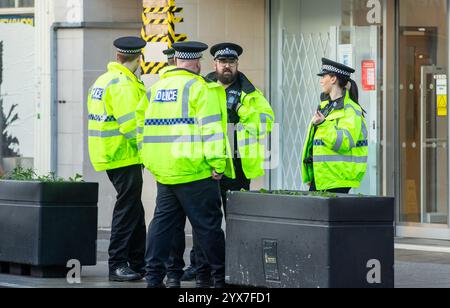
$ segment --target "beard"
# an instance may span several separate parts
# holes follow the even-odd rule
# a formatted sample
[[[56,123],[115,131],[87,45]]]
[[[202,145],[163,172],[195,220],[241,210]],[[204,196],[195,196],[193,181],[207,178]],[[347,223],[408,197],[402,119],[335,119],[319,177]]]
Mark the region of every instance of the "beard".
[[[223,84],[228,85],[232,84],[236,81],[238,74],[237,70],[234,74],[231,70],[225,70],[221,73],[217,73],[217,77],[219,81]]]

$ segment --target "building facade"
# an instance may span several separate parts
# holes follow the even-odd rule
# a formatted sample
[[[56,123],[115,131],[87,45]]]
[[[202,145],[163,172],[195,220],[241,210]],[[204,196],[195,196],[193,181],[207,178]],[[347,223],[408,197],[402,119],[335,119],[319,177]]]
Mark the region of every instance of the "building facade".
[[[271,51],[270,60],[271,100],[276,109],[281,126],[281,166],[272,173],[272,186],[300,189],[301,185],[296,181],[300,176],[300,153],[299,140],[303,140],[308,119],[317,106],[318,81],[315,73],[320,65],[320,57],[327,56],[356,68],[355,78],[360,88],[360,102],[365,111],[369,128],[369,156],[368,173],[360,189],[355,192],[396,196],[397,236],[450,239],[449,226],[449,168],[448,137],[449,132],[447,99],[448,91],[447,77],[449,53],[448,29],[449,25],[448,0],[406,0],[389,1],[371,0],[310,1],[306,0],[269,1]]]
[[[254,188],[290,189],[301,190],[301,152],[308,123],[319,102],[319,80],[316,75],[322,57],[328,57],[355,67],[354,80],[359,84],[361,105],[368,114],[370,152],[367,175],[361,187],[353,193],[396,196],[397,236],[450,239],[449,204],[449,153],[448,148],[449,124],[448,120],[449,4],[447,0],[178,0],[175,4],[185,10],[179,14],[185,21],[176,25],[177,33],[187,34],[189,40],[201,40],[211,45],[217,42],[233,41],[242,45],[246,51],[240,61],[240,68],[270,99],[276,113],[278,125],[272,137],[272,159],[268,175],[255,183]],[[0,42],[8,35],[19,37],[26,34],[28,46],[17,45],[20,51],[28,51],[25,59],[34,59],[31,64],[14,62],[13,56],[7,56],[4,66],[13,65],[26,77],[16,78],[4,68],[2,95],[8,107],[15,104],[11,94],[14,86],[5,84],[5,80],[20,85],[32,81],[27,92],[35,96],[33,103],[27,105],[25,97],[19,100],[17,109],[23,128],[18,123],[8,129],[19,139],[19,156],[33,158],[35,168],[41,173],[55,171],[64,178],[80,172],[87,181],[98,181],[101,185],[99,226],[109,228],[115,193],[105,174],[95,173],[90,165],[87,148],[86,93],[92,83],[105,69],[108,62],[114,59],[113,38],[123,35],[140,35],[143,0],[120,1],[110,0],[41,0],[34,3],[34,8],[21,13],[20,1],[0,1],[0,17],[11,20],[18,16],[33,16],[32,35],[19,28],[3,31],[0,24]],[[155,195],[155,181],[146,173],[144,198],[148,219],[152,217]],[[203,63],[203,74],[212,70],[212,58],[206,54]],[[162,46],[150,42],[146,50],[160,50]],[[26,128],[32,123],[33,129]]]

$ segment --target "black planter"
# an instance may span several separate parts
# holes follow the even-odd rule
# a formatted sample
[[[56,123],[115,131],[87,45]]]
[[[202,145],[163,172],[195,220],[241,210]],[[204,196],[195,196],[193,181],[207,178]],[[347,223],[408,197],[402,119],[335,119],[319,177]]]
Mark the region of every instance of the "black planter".
[[[96,259],[98,183],[51,183],[12,181],[0,181],[0,262],[23,265],[28,265],[36,267],[40,270],[65,268],[68,261],[73,259],[77,260],[83,265],[96,265]]]
[[[226,272],[227,283],[232,285],[277,288],[394,288],[394,198],[368,197],[340,195],[331,198],[266,194],[247,192],[230,192],[228,196],[227,217]]]

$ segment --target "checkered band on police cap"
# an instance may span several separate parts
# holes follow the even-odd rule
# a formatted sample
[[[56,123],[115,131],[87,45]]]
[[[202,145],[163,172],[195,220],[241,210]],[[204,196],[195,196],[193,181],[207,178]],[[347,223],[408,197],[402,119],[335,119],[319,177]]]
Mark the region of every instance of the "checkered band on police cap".
[[[234,50],[227,48],[225,49],[219,50],[215,53],[214,58],[223,57],[234,57],[238,58],[239,56],[238,52]]]
[[[176,58],[184,60],[194,60],[202,58],[202,52],[190,52],[180,51],[176,51],[175,56]]]
[[[117,50],[119,53],[126,54],[137,54],[141,53],[141,50],[143,49],[134,49],[128,50],[117,48]]]
[[[175,56],[175,50],[172,48],[170,48],[165,50],[164,49],[163,54],[166,55],[168,59],[173,59]]]
[[[351,77],[351,73],[347,71],[345,71],[330,65],[323,65],[322,68],[322,72],[330,72],[345,76],[350,77]]]

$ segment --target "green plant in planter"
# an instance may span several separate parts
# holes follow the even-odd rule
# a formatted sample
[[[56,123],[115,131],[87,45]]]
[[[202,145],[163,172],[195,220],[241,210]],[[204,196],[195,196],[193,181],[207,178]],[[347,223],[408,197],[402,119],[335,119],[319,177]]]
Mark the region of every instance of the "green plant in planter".
[[[285,195],[296,196],[311,196],[327,198],[336,198],[339,196],[336,194],[323,191],[317,192],[306,192],[292,191],[280,190],[270,191],[265,189],[261,189],[259,192],[263,194]]]
[[[314,196],[326,198],[336,198],[339,196],[335,193],[332,193],[324,191],[321,191],[317,192],[310,192],[309,195]]]
[[[53,172],[48,173],[50,174],[40,176],[36,174],[35,170],[31,169],[25,169],[21,167],[17,167],[10,173],[9,173],[0,178],[4,180],[25,181],[33,181],[49,183],[53,183],[72,182],[72,183],[79,182],[84,182],[83,178],[80,174],[76,174],[74,177],[70,177],[67,182],[64,178],[58,176]]]
[[[28,181],[32,181],[36,175],[33,169],[24,169],[20,167],[13,169],[13,171],[9,174],[5,174],[2,178],[2,179],[7,180]]]
[[[82,175],[78,174],[77,173],[74,177],[70,177],[69,180],[69,182],[84,182],[83,177]]]

